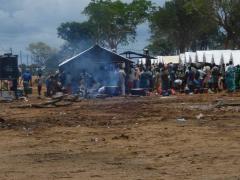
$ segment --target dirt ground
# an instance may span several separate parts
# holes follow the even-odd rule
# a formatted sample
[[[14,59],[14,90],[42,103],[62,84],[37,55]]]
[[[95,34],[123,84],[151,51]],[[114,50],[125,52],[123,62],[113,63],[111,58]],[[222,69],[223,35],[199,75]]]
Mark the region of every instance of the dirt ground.
[[[215,105],[217,100],[240,100],[240,94],[229,95],[225,94],[211,95],[192,95],[191,96],[181,95],[170,97],[125,97],[89,100],[84,100],[67,107],[38,109],[36,108],[20,109],[12,107],[25,102],[0,103],[0,180],[24,180],[28,179],[35,180],[67,179],[86,180],[90,179],[97,180],[156,180],[164,179],[168,180],[175,179],[240,180],[240,106],[216,108]],[[40,101],[33,97],[30,101]]]

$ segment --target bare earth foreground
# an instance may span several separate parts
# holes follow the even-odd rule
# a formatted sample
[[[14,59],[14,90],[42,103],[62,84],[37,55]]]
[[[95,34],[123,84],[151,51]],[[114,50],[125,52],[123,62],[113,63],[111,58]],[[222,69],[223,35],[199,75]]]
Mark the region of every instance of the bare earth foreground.
[[[216,108],[214,105],[218,99],[240,101],[240,94],[230,95],[218,94],[220,95],[202,95],[169,97],[165,98],[159,97],[126,97],[90,100],[85,100],[66,107],[57,108],[29,109],[17,109],[11,107],[21,103],[19,102],[8,104],[0,103],[0,179],[32,180],[59,179],[79,179],[128,180],[183,179],[214,179],[219,180],[224,179],[231,180],[240,179],[240,106]]]

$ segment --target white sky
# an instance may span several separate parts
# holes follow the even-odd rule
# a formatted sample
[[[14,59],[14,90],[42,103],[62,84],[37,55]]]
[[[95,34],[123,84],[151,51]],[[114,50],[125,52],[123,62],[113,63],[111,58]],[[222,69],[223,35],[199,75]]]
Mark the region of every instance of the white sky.
[[[0,23],[1,21],[0,30],[0,51],[1,53],[9,51],[10,48],[12,48],[14,53],[18,54],[20,50],[25,51],[29,43],[34,42],[42,41],[54,47],[58,47],[62,45],[63,41],[57,37],[57,28],[62,22],[73,21],[84,21],[85,17],[81,13],[85,6],[86,7],[90,0],[0,0]],[[123,47],[124,49],[128,48],[137,50],[141,50],[148,44],[147,40],[149,37],[149,31],[146,24],[142,25],[138,28],[138,34],[136,42],[133,44],[131,44],[127,47]],[[151,1],[160,5],[162,4],[164,0],[153,0]],[[126,3],[132,0],[124,0]]]

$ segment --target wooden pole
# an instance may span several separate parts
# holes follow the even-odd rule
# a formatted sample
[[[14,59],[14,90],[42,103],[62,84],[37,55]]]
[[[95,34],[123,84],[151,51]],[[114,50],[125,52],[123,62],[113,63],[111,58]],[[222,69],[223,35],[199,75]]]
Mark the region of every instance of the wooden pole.
[[[28,62],[29,55],[27,55],[27,66],[29,66],[29,60]]]

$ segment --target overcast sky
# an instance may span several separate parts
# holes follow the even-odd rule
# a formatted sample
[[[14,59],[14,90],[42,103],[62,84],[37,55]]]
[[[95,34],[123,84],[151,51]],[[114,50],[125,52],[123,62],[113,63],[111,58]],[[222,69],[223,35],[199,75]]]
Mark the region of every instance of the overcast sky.
[[[57,32],[56,28],[63,22],[72,21],[84,21],[86,17],[84,17],[81,13],[85,6],[86,7],[90,0],[0,0],[0,23],[1,21],[0,30],[0,52],[2,53],[8,51],[11,47],[14,53],[18,54],[20,50],[25,51],[29,43],[34,42],[42,41],[54,47],[60,47],[63,42],[60,38],[57,37]],[[149,33],[146,25],[141,25],[138,29],[138,33],[137,40],[134,44],[130,44],[127,48],[133,49],[140,50],[147,44],[147,40],[149,37]],[[153,0],[151,1],[160,5],[162,4],[164,0]],[[132,0],[125,0],[124,1],[129,2]]]

